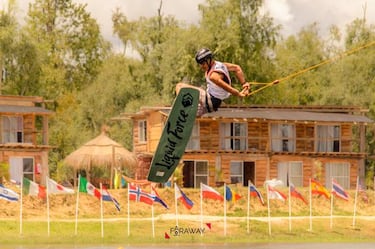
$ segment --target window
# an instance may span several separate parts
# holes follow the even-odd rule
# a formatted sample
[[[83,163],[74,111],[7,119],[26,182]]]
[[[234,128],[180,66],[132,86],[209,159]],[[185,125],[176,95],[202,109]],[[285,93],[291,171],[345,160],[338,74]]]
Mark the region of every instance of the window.
[[[221,149],[228,150],[246,150],[247,148],[247,123],[221,123],[220,125],[221,137]]]
[[[199,123],[197,122],[196,121],[193,127],[192,134],[186,148],[188,150],[199,150],[200,148],[200,142]]]
[[[299,187],[303,187],[303,166],[302,162],[279,162],[278,165],[278,179],[282,181],[284,185],[285,186],[289,186],[290,183],[293,183],[294,186]]]
[[[230,164],[230,174],[231,184],[241,183],[242,185],[243,181],[243,171],[244,173],[243,166],[243,162],[241,161],[232,161]]]
[[[34,177],[34,159],[32,158],[12,157],[10,157],[9,161],[9,165],[10,179],[14,180],[17,182],[21,182],[23,178],[24,177],[25,177],[33,181],[35,180]]]
[[[2,143],[22,143],[23,141],[23,118],[20,116],[3,116],[2,119]]]
[[[138,136],[139,142],[146,142],[147,140],[147,121],[145,120],[142,120],[138,121]]]
[[[350,164],[348,163],[327,163],[325,164],[326,178],[326,186],[329,188],[333,187],[332,186],[332,178],[334,178],[343,188],[348,189],[350,188],[349,178],[350,176],[349,171],[350,173]]]
[[[295,150],[295,127],[294,125],[286,124],[271,124],[271,141],[272,151],[279,152],[294,152]]]
[[[340,126],[336,125],[333,126],[329,125],[318,125],[317,128],[316,150],[318,152],[340,152],[340,135],[341,131]]]
[[[183,162],[182,172],[183,176],[183,187],[190,188],[198,188],[200,187],[200,183],[208,184],[208,161],[200,161],[188,160]]]
[[[208,184],[208,162],[206,161],[194,161],[194,173],[195,171],[194,177],[195,175],[194,184],[195,188],[200,187],[200,183]]]

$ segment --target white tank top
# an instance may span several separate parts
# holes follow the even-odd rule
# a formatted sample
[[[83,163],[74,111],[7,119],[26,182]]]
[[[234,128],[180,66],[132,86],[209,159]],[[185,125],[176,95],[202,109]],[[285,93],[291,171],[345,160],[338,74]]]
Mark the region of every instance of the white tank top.
[[[212,96],[221,100],[228,98],[231,94],[211,81],[209,78],[212,72],[217,72],[221,74],[224,74],[224,81],[230,85],[231,85],[231,81],[229,73],[227,67],[221,62],[215,61],[214,65],[210,68],[210,70],[205,73],[205,75],[207,83],[207,92]]]

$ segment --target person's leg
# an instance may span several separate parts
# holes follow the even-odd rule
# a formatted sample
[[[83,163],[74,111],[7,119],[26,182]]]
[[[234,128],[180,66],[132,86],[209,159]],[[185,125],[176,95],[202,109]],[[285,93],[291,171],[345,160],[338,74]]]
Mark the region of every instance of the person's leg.
[[[207,113],[206,100],[206,91],[203,89],[199,87],[193,86],[189,84],[185,83],[178,83],[176,86],[176,94],[178,94],[182,87],[183,88],[191,88],[199,90],[200,95],[199,99],[199,103],[197,115],[198,117],[203,115],[203,114]]]

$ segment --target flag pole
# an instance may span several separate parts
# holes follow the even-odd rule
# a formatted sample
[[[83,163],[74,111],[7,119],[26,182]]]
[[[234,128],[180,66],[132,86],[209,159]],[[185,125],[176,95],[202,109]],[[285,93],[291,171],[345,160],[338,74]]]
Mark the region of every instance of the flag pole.
[[[250,224],[249,218],[250,220],[250,180],[248,180],[248,189],[247,193],[248,191],[247,196],[247,233],[251,232],[250,231],[250,226],[249,222]]]
[[[311,181],[311,177],[309,180],[309,202],[310,206],[309,204],[310,214],[310,226],[309,230],[311,233],[312,229],[312,194]]]
[[[333,224],[333,196],[332,192],[333,188],[333,183],[332,185],[333,181],[333,177],[331,180],[331,205],[330,220],[330,227],[332,230]]]
[[[47,232],[49,238],[50,235],[50,213],[49,196],[49,191],[48,176],[46,176],[46,192],[47,190],[46,197],[47,213]]]
[[[200,184],[200,215],[201,229],[203,229],[203,198],[202,194],[203,196],[202,189],[202,181]],[[203,236],[203,233],[200,234]]]
[[[289,196],[288,200],[289,212],[289,232],[291,232],[291,228],[292,230],[291,225],[291,189],[290,185],[291,185],[290,181],[288,179],[289,187],[289,194],[288,198]]]
[[[80,185],[80,181],[81,177],[79,173],[78,178],[78,182],[77,195],[76,202],[75,223],[75,235],[77,235],[78,221],[78,213],[79,199]]]
[[[177,194],[177,186],[176,182],[174,182],[175,198],[175,209],[176,223],[176,227],[178,227],[178,209]]]
[[[152,230],[153,238],[155,238],[155,232],[154,217],[154,201],[151,206],[152,220],[151,218],[152,224]]]
[[[23,233],[23,175],[21,180],[20,187],[21,185],[20,192],[20,198],[21,200],[20,205],[20,235],[24,234]]]
[[[354,205],[353,217],[353,221],[352,225],[354,229],[355,228],[356,218],[357,201],[357,200],[359,188],[359,176],[357,176],[357,182],[355,194]]]
[[[100,214],[101,226],[101,236],[103,239],[104,235],[104,231],[103,216],[103,197],[102,199],[103,192],[102,183],[100,183],[100,194],[101,192],[100,201],[100,210],[101,216]]]
[[[224,236],[228,235],[227,234],[227,224],[226,213],[227,209],[226,204],[227,200],[226,202],[227,199],[226,194],[227,190],[226,192],[227,187],[225,182],[224,185],[224,206],[223,204],[224,208]]]
[[[127,184],[128,194],[127,202],[128,201],[127,205],[128,203],[127,208],[127,221],[128,225],[127,223],[128,227],[127,226],[128,230],[128,238],[130,235],[130,184],[131,183]]]
[[[269,188],[268,184],[266,185],[267,191],[267,201],[268,217],[268,226],[269,234],[271,237],[271,224],[270,209],[270,203],[269,192]]]

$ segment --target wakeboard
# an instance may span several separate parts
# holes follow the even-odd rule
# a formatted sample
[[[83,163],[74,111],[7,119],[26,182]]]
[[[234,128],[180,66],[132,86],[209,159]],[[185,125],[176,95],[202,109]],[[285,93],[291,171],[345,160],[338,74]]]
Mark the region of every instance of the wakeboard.
[[[199,100],[199,90],[191,88],[181,88],[173,103],[172,108],[169,114],[156,150],[153,157],[148,175],[148,180],[153,182],[162,183],[167,182],[175,170],[180,161],[180,160],[184,153],[192,132],[196,117]]]

